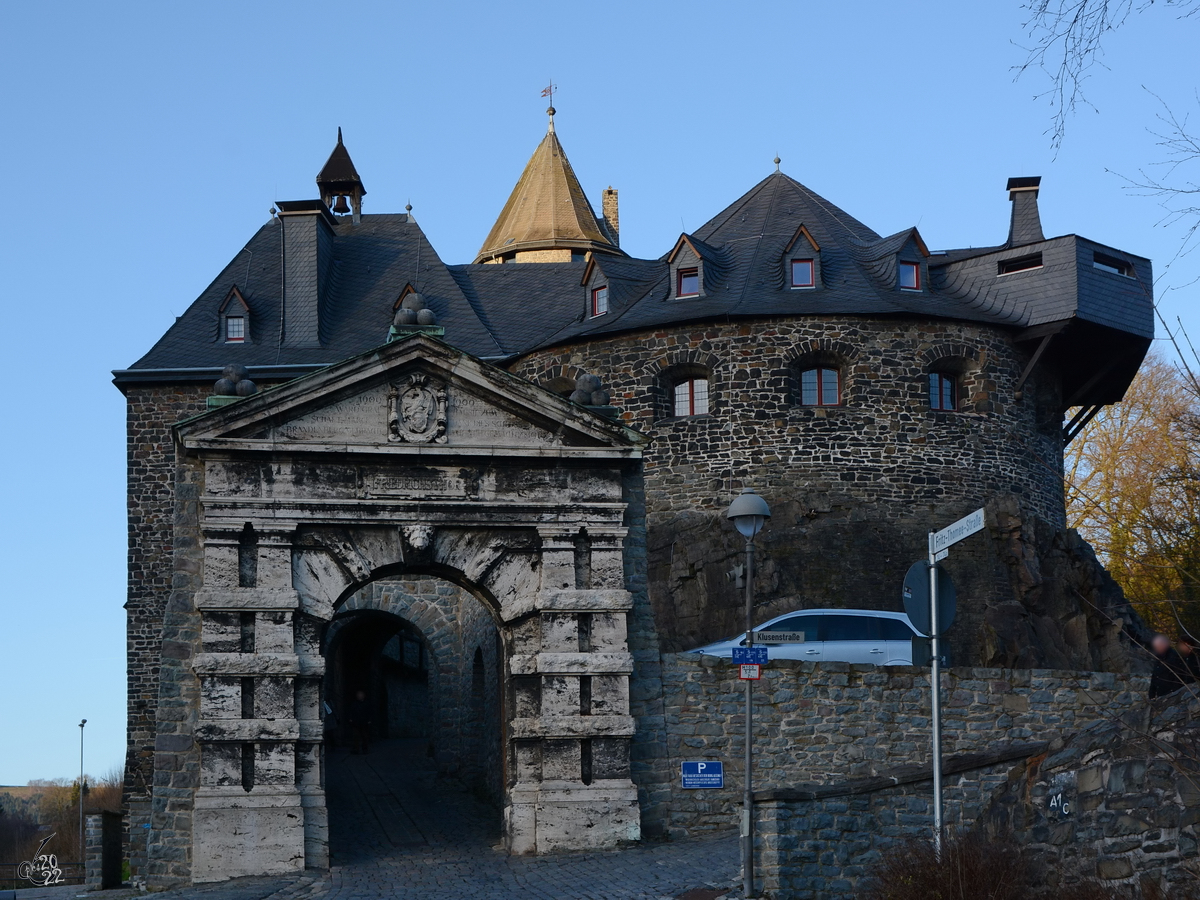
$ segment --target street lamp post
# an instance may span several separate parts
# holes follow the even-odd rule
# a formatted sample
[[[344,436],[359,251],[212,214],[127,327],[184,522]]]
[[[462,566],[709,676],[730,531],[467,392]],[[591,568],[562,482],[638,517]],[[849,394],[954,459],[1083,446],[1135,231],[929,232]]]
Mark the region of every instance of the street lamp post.
[[[764,499],[751,489],[745,488],[732,502],[726,514],[746,541],[745,613],[746,643],[747,648],[754,647],[753,616],[754,566],[754,538],[771,515],[769,508]],[[753,809],[752,754],[752,692],[753,680],[746,679],[744,683],[745,699],[744,795],[742,832],[743,878],[744,896],[754,898],[754,850],[755,826]]]
[[[81,862],[86,863],[86,852],[84,840],[84,730],[87,720],[83,718],[79,724],[80,730],[80,767],[79,790],[79,853]]]

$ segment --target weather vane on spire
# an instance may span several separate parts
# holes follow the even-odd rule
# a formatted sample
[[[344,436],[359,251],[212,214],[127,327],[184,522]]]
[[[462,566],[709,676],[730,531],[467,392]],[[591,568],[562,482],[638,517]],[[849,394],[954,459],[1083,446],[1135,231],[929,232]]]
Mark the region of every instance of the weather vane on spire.
[[[557,88],[551,79],[550,84],[542,90],[541,96],[550,98],[550,104],[547,111],[550,120],[548,131],[554,132],[554,116],[556,111],[553,104],[553,98]]]

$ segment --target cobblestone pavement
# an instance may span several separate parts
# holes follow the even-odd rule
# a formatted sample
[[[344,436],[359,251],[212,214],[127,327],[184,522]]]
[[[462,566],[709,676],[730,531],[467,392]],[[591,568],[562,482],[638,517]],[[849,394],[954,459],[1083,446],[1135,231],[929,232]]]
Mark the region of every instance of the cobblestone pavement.
[[[421,742],[395,741],[376,745],[368,755],[352,756],[345,749],[332,750],[328,768],[332,865],[328,900],[369,900],[373,898],[497,898],[563,898],[583,900],[671,900],[700,887],[708,898],[722,896],[740,878],[737,835],[668,843],[644,844],[618,851],[556,854],[536,857],[509,856],[501,849],[501,814],[451,782],[439,780]]]
[[[313,872],[287,878],[244,878],[155,895],[162,900],[405,900],[508,900],[715,900],[740,898],[740,870],[737,835],[731,834],[667,843],[645,843],[619,851],[564,853],[536,857],[508,856],[501,847],[501,814],[454,783],[438,779],[421,741],[390,741],[375,744],[368,754],[355,756],[343,748],[329,749],[328,782],[332,862],[330,874]],[[104,892],[102,900],[129,900],[131,891]],[[72,898],[82,890],[77,886],[53,900]]]

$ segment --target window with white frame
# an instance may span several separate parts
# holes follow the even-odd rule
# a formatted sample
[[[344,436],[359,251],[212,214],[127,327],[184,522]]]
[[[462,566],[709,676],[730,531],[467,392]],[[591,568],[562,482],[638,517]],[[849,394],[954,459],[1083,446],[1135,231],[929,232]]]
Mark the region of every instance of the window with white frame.
[[[675,384],[673,391],[673,411],[675,416],[680,417],[706,415],[709,411],[709,386],[707,378],[697,377],[686,379]]]
[[[592,309],[591,314],[593,317],[603,315],[609,311],[608,286],[600,286],[592,290]]]
[[[802,406],[840,406],[840,380],[838,368],[823,366],[803,369],[800,373],[800,401]]]
[[[227,316],[225,319],[225,338],[226,342],[245,342],[245,316]]]

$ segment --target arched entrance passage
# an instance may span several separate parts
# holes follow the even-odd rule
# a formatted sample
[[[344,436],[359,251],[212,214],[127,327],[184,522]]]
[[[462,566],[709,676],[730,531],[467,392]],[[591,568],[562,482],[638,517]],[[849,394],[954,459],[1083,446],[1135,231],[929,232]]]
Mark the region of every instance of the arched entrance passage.
[[[176,426],[176,581],[163,625],[163,697],[158,713],[155,771],[174,774],[154,788],[149,867],[198,882],[328,865],[323,639],[329,626],[359,591],[390,578],[441,577],[468,591],[491,611],[502,653],[501,708],[504,838],[513,853],[610,847],[641,835],[637,791],[630,778],[629,676],[634,663],[626,641],[626,535],[641,522],[635,508],[642,438],[632,431],[419,334]],[[469,694],[457,708],[465,720],[479,699]],[[457,731],[467,741],[474,723]]]
[[[327,771],[343,756],[329,756],[331,746],[354,752],[354,738],[348,719],[359,690],[371,715],[371,741],[405,740],[413,743],[405,751],[425,754],[440,776],[454,779],[498,811],[503,801],[503,648],[494,614],[467,591],[443,579],[425,576],[405,576],[380,579],[352,593],[326,626],[321,648],[326,662],[323,695],[328,706],[326,722]]]

